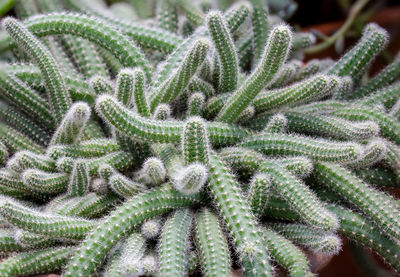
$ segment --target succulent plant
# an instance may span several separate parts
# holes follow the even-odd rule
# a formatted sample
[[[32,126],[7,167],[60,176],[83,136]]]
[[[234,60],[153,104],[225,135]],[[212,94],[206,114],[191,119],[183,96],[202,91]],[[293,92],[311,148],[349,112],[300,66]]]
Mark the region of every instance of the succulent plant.
[[[229,1],[218,1],[223,10],[215,10],[212,1],[168,0],[107,4],[100,0],[16,0],[14,5],[16,17],[4,17],[0,34],[0,232],[0,276],[24,276],[42,273],[61,272],[63,276],[136,276],[140,275],[185,276],[199,271],[205,276],[230,276],[232,270],[241,269],[246,276],[274,276],[274,266],[279,265],[291,276],[314,276],[303,248],[322,255],[336,255],[342,247],[341,237],[346,237],[375,251],[399,274],[400,270],[400,202],[384,190],[400,186],[400,81],[400,61],[399,56],[373,79],[368,79],[368,67],[384,48],[389,38],[385,30],[373,23],[365,26],[361,39],[337,61],[329,59],[301,62],[303,50],[316,42],[312,33],[297,32],[269,13],[265,1],[253,0],[236,3],[229,7]]]

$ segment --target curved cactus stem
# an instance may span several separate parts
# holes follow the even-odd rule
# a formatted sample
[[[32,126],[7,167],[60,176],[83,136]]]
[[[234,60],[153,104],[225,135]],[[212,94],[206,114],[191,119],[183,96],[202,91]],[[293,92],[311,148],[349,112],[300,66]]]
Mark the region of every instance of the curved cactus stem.
[[[286,87],[274,90],[264,91],[258,94],[253,103],[257,111],[264,111],[283,106],[307,102],[307,101],[320,99],[332,92],[331,87],[330,89],[329,84],[333,78],[325,75],[318,75],[313,77]]]
[[[48,130],[43,126],[39,124],[31,119],[25,114],[11,107],[4,106],[0,104],[0,119],[8,125],[27,136],[33,140],[37,143],[41,145],[47,145],[50,140],[50,135]]]
[[[284,133],[287,127],[288,121],[288,120],[285,115],[278,113],[271,117],[271,118],[263,131],[263,132],[268,133]]]
[[[265,246],[261,244],[262,236],[255,218],[245,200],[236,181],[225,164],[215,153],[211,153],[210,158],[209,171],[210,173],[208,186],[217,204],[218,210],[225,222],[232,236],[241,260],[248,276],[272,276],[272,272]]]
[[[133,181],[123,175],[119,173],[116,172],[110,176],[108,182],[111,189],[113,191],[118,195],[124,198],[130,198],[139,193],[145,191],[145,188],[146,189],[144,185]]]
[[[264,161],[271,162],[279,164],[283,166],[293,174],[300,178],[303,178],[307,176],[311,173],[313,169],[313,165],[312,161],[308,158],[300,156],[294,157],[283,158],[269,159],[262,154],[258,152],[253,150],[240,147],[229,147],[221,150],[219,154],[220,157],[236,170],[244,170],[248,171],[250,175],[258,171],[260,167]]]
[[[370,187],[355,176],[352,173],[336,164],[328,163],[315,163],[314,168],[314,175],[317,180],[331,190],[343,197],[357,207],[378,224],[382,230],[394,238],[400,238],[400,220],[397,215],[400,211],[390,202],[390,197]]]
[[[231,276],[230,269],[230,259],[228,245],[218,219],[211,211],[205,208],[196,214],[195,238],[200,257],[200,263],[205,276],[209,277],[214,276]]]
[[[95,158],[85,159],[87,163],[88,168],[90,177],[96,175],[99,168],[101,164],[108,163],[113,167],[118,170],[123,170],[133,165],[133,159],[131,155],[125,152],[121,151],[117,151],[100,157]],[[71,173],[73,169],[74,159],[69,157],[64,157],[57,160],[57,169],[62,172]]]
[[[36,274],[53,272],[62,269],[63,267],[68,261],[75,251],[75,247],[60,247],[56,248],[52,248],[41,250],[29,252],[24,252],[5,260],[0,263],[0,274],[5,277],[20,276],[27,276]]]
[[[209,49],[209,41],[203,38],[199,38],[199,39],[195,41],[187,51],[182,61],[177,68],[173,74],[162,84],[156,90],[150,97],[150,108],[152,112],[160,103],[171,103],[188,85],[191,77],[195,74],[197,70],[202,64],[204,60]]]
[[[300,216],[303,221],[317,228],[333,231],[338,228],[338,221],[335,215],[329,212],[309,188],[297,179],[287,170],[281,166],[270,162],[263,162],[259,172],[268,174],[271,179],[271,183],[274,188]]]
[[[328,209],[335,213],[338,217],[340,221],[340,226],[338,230],[339,233],[355,241],[373,249],[376,252],[398,272],[400,272],[400,263],[399,259],[400,253],[400,246],[392,240],[386,237],[381,235],[381,231],[367,219],[362,215],[342,207],[329,204]]]
[[[81,159],[77,159],[74,163],[70,178],[68,185],[68,195],[72,197],[78,196],[82,196],[85,194],[89,191],[89,181],[90,183],[89,174],[89,169],[87,164],[86,161],[85,161]]]
[[[54,134],[53,135],[50,142],[50,145],[59,144],[72,144],[76,142],[79,138],[89,119],[91,113],[91,109],[86,103],[82,102],[78,102],[73,104],[63,118]]]
[[[334,64],[333,60],[329,58],[325,59],[313,59],[307,62],[297,73],[293,80],[295,82],[297,82],[305,79],[319,72],[323,71]]]
[[[84,158],[91,158],[103,156],[110,153],[115,152],[120,150],[120,147],[116,141],[112,139],[102,139],[96,138],[94,139],[86,140],[78,144],[70,145],[66,145],[62,144],[58,145],[53,145],[48,148],[46,154],[53,159],[57,159],[61,157]]]
[[[236,53],[234,45],[233,40],[230,35],[227,25],[223,18],[221,13],[217,12],[210,12],[206,18],[208,29],[214,45],[217,51],[219,64],[220,64],[219,76],[218,93],[231,92],[235,90],[237,85],[239,69],[237,53]]]
[[[291,51],[296,51],[300,49],[304,49],[307,48],[312,45],[316,42],[316,38],[312,33],[308,32],[298,32],[293,34],[293,41],[291,49]]]
[[[399,82],[392,85],[382,88],[367,96],[358,100],[356,103],[362,105],[374,106],[380,104],[384,105],[385,108],[389,108],[393,106],[399,98],[400,92],[400,82]]]
[[[92,228],[99,224],[98,222],[86,220],[85,219],[49,214],[29,208],[10,200],[5,199],[1,199],[0,206],[0,214],[6,221],[19,228],[30,232],[47,236],[53,238],[58,238],[83,239]]]
[[[333,74],[341,77],[346,75],[349,76],[357,83],[361,77],[364,72],[366,68],[371,62],[375,56],[376,56],[383,50],[387,43],[388,39],[388,33],[383,29],[374,23],[370,23],[363,29],[363,33],[362,37],[359,42],[338,61],[326,72],[329,74]]]
[[[159,255],[160,259],[159,272],[160,276],[185,276],[187,268],[186,267],[187,262],[186,257],[189,247],[189,240],[190,230],[193,218],[193,212],[188,209],[178,209],[167,219],[162,229],[159,248]]]
[[[49,51],[28,29],[16,20],[11,18],[5,18],[2,23],[5,29],[22,50],[23,48],[38,66],[43,77],[48,94],[51,106],[55,115],[56,122],[60,122],[64,115],[72,104],[70,96],[67,92],[63,78],[57,65],[57,62]]]
[[[330,161],[339,163],[343,163],[356,160],[362,155],[362,148],[358,143],[333,141],[321,139],[313,139],[313,138],[296,135],[291,135],[270,133],[263,133],[251,136],[237,145],[239,146],[263,152],[264,154],[298,156],[307,156],[315,160],[326,161]]]
[[[39,145],[35,142],[25,135],[1,122],[0,123],[0,141],[6,146],[9,151],[9,154],[18,152],[19,151],[28,150],[34,153],[40,154],[44,154],[45,151],[42,146]]]
[[[298,224],[275,223],[268,226],[272,229],[285,237],[295,243],[303,246],[311,250],[316,253],[320,253],[326,255],[334,255],[338,254],[341,249],[342,245],[342,241],[336,234],[332,233],[328,233],[318,230],[316,230],[309,226]]]
[[[267,44],[268,37],[268,33],[270,32],[268,24],[268,12],[264,6],[264,2],[260,0],[251,0],[252,8],[251,18],[253,29],[254,50],[254,54],[253,67],[257,65],[262,58],[265,45]]]
[[[120,239],[127,235],[135,226],[152,217],[168,212],[175,208],[185,206],[197,204],[201,201],[201,195],[187,196],[183,196],[170,187],[172,186],[167,184],[148,191],[141,194],[134,198],[129,200],[112,212],[88,235],[66,267],[64,275],[69,276],[89,275],[93,273],[96,268],[101,262],[109,251],[117,242]],[[101,244],[97,243],[101,240]]]
[[[23,172],[22,177],[23,183],[30,189],[39,193],[48,194],[58,194],[65,191],[67,188],[69,180],[68,174],[64,173],[52,173],[44,172],[40,170],[32,169],[28,169]]]
[[[249,190],[247,196],[247,200],[255,216],[260,217],[267,203],[271,193],[271,182],[270,178],[268,174],[259,173],[252,176],[249,186]]]
[[[149,66],[145,59],[143,54],[128,37],[127,37],[116,30],[110,24],[99,18],[95,18],[80,14],[53,13],[45,16],[41,15],[38,15],[29,19],[24,22],[25,27],[35,35],[38,36],[61,35],[71,34],[72,35],[77,35],[103,47],[115,55],[119,60],[123,66],[128,67],[140,66],[145,71],[148,78],[150,77]]]
[[[178,29],[178,13],[177,8],[173,3],[172,1],[168,0],[162,0],[158,2],[157,9],[157,25],[161,28],[171,32],[172,33],[177,33]]]
[[[24,251],[24,247],[20,244],[18,242],[15,237],[14,231],[11,229],[5,228],[1,228],[0,231],[0,254],[2,257],[6,257],[15,253],[16,253]]]
[[[142,274],[142,268],[141,259],[144,257],[146,249],[146,241],[140,233],[133,233],[128,236],[124,242],[121,254],[119,259],[120,259],[119,269],[122,275],[133,275],[138,274],[138,275]]]
[[[185,15],[188,20],[196,27],[203,24],[204,19],[204,15],[203,13],[197,6],[194,2],[182,0],[175,0],[176,5],[180,8]]]
[[[379,134],[379,127],[375,122],[370,120],[357,122],[353,122],[344,119],[331,116],[319,115],[301,112],[293,112],[289,111],[284,113],[288,120],[288,126],[290,130],[305,132],[303,133],[315,134],[338,139],[356,140],[358,141],[368,139]]]
[[[34,116],[38,118],[38,122],[42,122],[51,129],[53,128],[55,124],[53,116],[50,111],[50,107],[46,100],[35,91],[30,88],[12,74],[4,71],[0,69],[0,92],[2,96],[10,102],[18,106],[25,112]]]
[[[363,155],[357,160],[353,162],[348,163],[346,166],[354,169],[361,168],[368,168],[380,161],[386,156],[387,150],[386,144],[384,140],[380,139],[372,139],[365,147]]]
[[[381,89],[395,81],[400,75],[400,53],[395,58],[393,62],[385,67],[381,72],[372,79],[365,84],[354,91],[348,95],[347,99],[356,99],[361,98],[367,96],[372,93]]]
[[[26,150],[16,152],[7,162],[7,167],[17,172],[21,172],[29,168],[32,169],[39,169],[44,171],[51,172],[56,169],[56,165],[55,160],[44,155],[34,153],[34,152]]]
[[[278,26],[272,30],[260,62],[255,70],[228,100],[228,102],[219,113],[216,119],[223,122],[233,123],[240,114],[257,95],[272,79],[285,61],[291,44],[291,32],[289,28],[285,26]]]
[[[394,117],[379,110],[375,108],[362,106],[354,106],[346,108],[340,109],[332,113],[333,115],[354,121],[360,121],[369,120],[373,121],[379,125],[380,129],[380,133],[384,136],[392,140],[398,144],[400,144],[400,124]]]
[[[309,277],[313,276],[310,270],[307,258],[303,252],[294,245],[291,241],[280,235],[264,227],[263,232],[264,242],[265,242],[273,259],[276,261],[289,272],[289,275],[295,277],[305,276]]]
[[[184,124],[182,122],[170,120],[163,120],[163,121],[144,118],[126,109],[111,96],[107,95],[98,96],[96,103],[96,109],[106,122],[125,135],[136,139],[148,142],[158,142],[162,143],[175,142],[180,142]],[[234,143],[244,138],[249,132],[243,128],[222,123],[208,122],[206,124],[208,132],[210,135],[210,141],[214,143]]]

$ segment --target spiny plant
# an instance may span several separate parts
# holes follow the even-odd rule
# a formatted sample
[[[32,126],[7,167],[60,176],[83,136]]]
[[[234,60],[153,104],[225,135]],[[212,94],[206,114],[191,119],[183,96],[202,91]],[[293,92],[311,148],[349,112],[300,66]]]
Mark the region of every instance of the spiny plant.
[[[3,18],[0,34],[0,232],[0,276],[24,276],[43,273],[61,272],[63,276],[137,276],[184,276],[201,273],[205,276],[231,276],[233,270],[241,270],[245,276],[273,276],[275,266],[280,266],[291,276],[314,276],[303,249],[319,255],[336,255],[342,247],[341,237],[346,237],[375,251],[399,274],[400,270],[400,202],[386,191],[400,185],[400,81],[400,56],[373,78],[368,77],[368,67],[387,44],[389,34],[373,22],[365,26],[361,39],[337,61],[326,59],[302,62],[303,51],[317,40],[311,33],[293,31],[278,15],[270,14],[266,1],[250,0],[229,5],[231,1],[215,1],[222,10],[215,10],[213,1],[164,0],[119,2],[109,6],[102,0],[15,0],[13,17]]]

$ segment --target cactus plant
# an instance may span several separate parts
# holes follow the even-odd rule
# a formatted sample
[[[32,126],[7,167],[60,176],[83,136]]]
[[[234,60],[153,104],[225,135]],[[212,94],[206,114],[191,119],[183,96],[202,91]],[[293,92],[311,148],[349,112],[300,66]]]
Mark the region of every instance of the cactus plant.
[[[290,276],[314,276],[302,247],[323,255],[336,255],[341,249],[341,236],[371,248],[399,273],[400,202],[382,189],[400,188],[400,82],[400,55],[374,78],[368,78],[368,67],[388,43],[388,33],[373,22],[365,26],[360,40],[337,61],[328,58],[302,63],[302,53],[317,40],[312,33],[298,32],[286,25],[283,19],[269,13],[268,1],[250,0],[228,5],[231,1],[173,0],[117,2],[109,5],[104,0],[48,0],[14,2],[14,12],[3,19],[0,34],[0,237],[0,275],[9,276],[61,272],[63,276],[185,276],[200,273],[205,276],[230,276],[233,270],[241,270],[245,276],[274,276],[274,265],[282,266]],[[212,10],[218,6],[225,10]]]

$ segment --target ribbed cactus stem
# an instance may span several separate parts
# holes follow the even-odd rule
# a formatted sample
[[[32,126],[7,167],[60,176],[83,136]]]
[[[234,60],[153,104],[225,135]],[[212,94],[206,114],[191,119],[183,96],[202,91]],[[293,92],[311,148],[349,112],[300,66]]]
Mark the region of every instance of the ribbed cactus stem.
[[[118,74],[116,82],[116,86],[115,93],[116,99],[120,102],[125,106],[129,107],[131,105],[132,101],[133,91],[135,79],[134,81],[135,73],[132,69],[128,68],[123,68]]]
[[[236,181],[225,164],[215,153],[211,153],[209,169],[210,173],[209,182],[208,186],[213,196],[218,208],[219,213],[224,219],[232,236],[241,260],[248,276],[272,276],[271,266],[269,264],[269,259],[265,247],[261,245],[262,237],[260,229],[257,225],[256,220],[245,200]],[[235,209],[233,213],[231,209]]]
[[[364,85],[360,87],[353,92],[347,96],[347,99],[354,99],[361,98],[370,94],[388,85],[396,80],[400,74],[400,56],[398,53],[397,55],[391,64],[387,65],[382,71]]]
[[[331,190],[344,197],[363,212],[369,217],[376,222],[381,229],[394,238],[399,238],[400,234],[400,220],[396,215],[399,211],[391,202],[389,196],[386,195],[372,188],[363,182],[349,171],[336,164],[328,163],[315,163],[315,168],[314,173],[317,180]]]
[[[188,196],[183,196],[177,192],[169,185],[164,185],[144,193],[126,202],[111,213],[88,235],[68,264],[64,274],[65,276],[90,275],[102,261],[110,249],[116,244],[119,239],[123,237],[133,229],[135,225],[139,224],[146,220],[169,211],[175,208],[199,203],[201,198],[200,195]],[[97,243],[101,240],[101,244]]]
[[[362,155],[362,148],[359,144],[351,142],[343,142],[320,139],[314,139],[310,137],[305,137],[297,135],[292,135],[268,133],[262,133],[251,136],[243,141],[239,146],[260,151],[266,154],[272,155],[307,156],[315,160],[338,162],[339,163],[347,162],[356,160]]]
[[[262,57],[257,67],[254,71],[229,99],[228,102],[218,114],[217,119],[219,121],[231,123],[235,121],[239,115],[257,95],[272,79],[278,71],[282,64],[285,62],[291,42],[291,32],[289,28],[285,26],[278,26],[273,29],[269,38]]]
[[[120,145],[115,140],[111,139],[96,138],[92,139],[83,141],[78,144],[68,145],[61,144],[57,145],[53,145],[47,148],[47,155],[53,159],[57,159],[61,157],[82,158],[92,158],[99,157],[121,150]]]
[[[272,229],[285,237],[290,240],[311,250],[316,253],[321,253],[327,255],[336,255],[340,250],[342,245],[342,241],[336,234],[313,229],[313,228],[305,225],[297,224],[287,224],[278,223],[269,225]]]
[[[0,274],[5,277],[20,276],[27,276],[35,274],[46,273],[57,271],[63,268],[75,251],[75,247],[60,247],[56,248],[52,248],[41,250],[29,252],[23,252],[0,263]]]
[[[92,228],[99,223],[79,218],[49,214],[32,209],[24,206],[11,200],[5,199],[1,199],[0,208],[0,214],[6,221],[19,228],[28,231],[38,234],[46,235],[53,238],[60,238],[83,239]]]
[[[291,277],[295,277],[305,276],[310,277],[314,275],[311,273],[307,259],[304,253],[298,248],[289,240],[275,232],[272,231],[266,228],[263,229],[264,240],[268,247],[271,256],[275,260],[283,267],[288,271]]]
[[[74,163],[70,178],[68,185],[68,194],[73,197],[78,196],[82,196],[88,192],[89,190],[89,184],[90,180],[89,173],[89,169],[87,165],[86,161],[85,161],[81,159],[77,159]]]
[[[78,102],[71,106],[71,107],[65,115],[59,126],[53,136],[50,142],[51,145],[58,144],[72,144],[78,140],[89,119],[91,112],[90,107],[86,103],[82,102]]]
[[[187,115],[190,116],[197,116],[201,115],[203,107],[205,103],[205,98],[204,94],[200,92],[196,92],[191,95],[188,100],[188,110]]]
[[[9,154],[14,153],[21,150],[28,150],[35,153],[40,154],[44,154],[44,148],[22,133],[16,130],[1,122],[0,123],[0,139],[5,146],[8,148]]]
[[[136,233],[134,232],[127,237],[123,245],[123,249],[121,253],[119,267],[122,275],[128,275],[142,274],[142,267],[141,260],[145,254],[146,248],[146,241],[140,233]]]
[[[169,104],[162,103],[158,105],[154,111],[152,118],[156,120],[166,120],[171,119],[171,115],[172,113],[171,108]]]
[[[300,82],[295,83],[290,86],[278,89],[268,91],[264,91],[260,93],[255,97],[254,102],[255,107],[257,111],[263,111],[271,109],[280,107],[286,105],[308,101],[312,99],[320,99],[332,92],[331,91],[328,86],[331,79],[329,76],[323,75],[317,75],[313,77]]]
[[[267,133],[284,133],[287,127],[288,121],[284,114],[275,114],[274,117],[273,115],[263,131]]]
[[[285,115],[288,119],[288,123],[289,129],[296,131],[300,131],[334,138],[338,139],[359,140],[357,141],[368,139],[379,134],[379,125],[371,120],[365,120],[357,122],[351,122],[351,121],[333,116],[319,115],[301,112],[294,112],[286,112]]]
[[[185,123],[183,130],[182,137],[182,153],[186,164],[189,164],[193,162],[198,162],[203,163],[207,165],[209,162],[209,150],[210,152],[209,137],[205,121],[198,117],[190,117]]]
[[[193,212],[188,209],[178,209],[167,219],[162,229],[159,248],[160,265],[159,272],[161,276],[185,276],[187,271],[186,266],[187,261],[186,257],[189,247],[189,230],[190,230],[193,217]]]
[[[208,29],[214,45],[217,51],[219,64],[220,64],[220,69],[218,89],[218,93],[231,92],[235,90],[237,85],[237,78],[239,70],[237,54],[234,45],[233,40],[230,35],[227,25],[222,16],[220,12],[210,12],[207,16],[207,23]]]
[[[140,140],[150,142],[158,142],[162,143],[175,142],[180,142],[184,124],[181,122],[173,120],[163,120],[163,121],[144,118],[126,109],[112,97],[107,95],[104,95],[97,98],[96,107],[98,113],[112,126],[127,136]],[[208,122],[206,123],[211,142],[226,142],[224,143],[236,142],[248,134],[248,131],[242,128],[222,123]]]
[[[247,200],[255,216],[260,217],[262,214],[267,203],[271,193],[272,193],[271,188],[271,180],[268,174],[259,173],[254,175],[253,176],[249,185],[249,189],[247,197]]]
[[[95,75],[89,79],[89,82],[90,86],[97,95],[106,94],[113,94],[113,87],[111,83],[105,78],[103,76]]]
[[[199,249],[200,259],[200,263],[205,276],[209,277],[212,276],[216,277],[219,276],[231,276],[230,269],[230,260],[228,246],[218,219],[211,211],[205,208],[196,214],[195,220],[196,218],[195,236],[197,248]]]
[[[281,166],[270,162],[264,162],[260,168],[260,172],[268,174],[271,179],[271,183],[273,187],[285,200],[292,207],[295,212],[299,214],[303,221],[317,228],[335,231],[338,227],[338,221],[335,215],[329,212],[308,187],[294,176],[287,170]]]
[[[64,81],[56,61],[49,51],[28,29],[15,19],[9,18],[5,18],[2,23],[5,29],[16,43],[33,59],[40,69],[42,76],[43,76],[50,101],[51,106],[53,110],[56,121],[60,122],[63,117],[67,112],[67,111],[72,104],[72,100],[67,92]]]
[[[133,96],[136,109],[139,114],[144,117],[150,117],[150,110],[149,106],[148,101],[145,94],[145,76],[143,71],[139,69],[135,69],[133,72],[134,76],[133,75],[134,80],[133,89]]]
[[[209,43],[206,39],[202,38],[194,42],[183,60],[173,75],[166,80],[160,87],[157,91],[152,94],[150,102],[150,108],[153,112],[157,105],[161,103],[171,103],[186,87],[189,83],[190,79],[196,72],[203,62],[207,53],[209,49]]]
[[[24,151],[19,151],[12,156],[8,161],[6,166],[11,169],[17,172],[21,172],[27,169],[37,169],[45,171],[50,172],[54,171],[56,166],[55,161],[51,158],[50,158],[45,155],[37,154],[31,151],[23,150]]]
[[[386,31],[374,23],[370,23],[363,29],[363,33],[362,37],[358,43],[337,62],[328,70],[327,74],[333,74],[337,75],[341,77],[347,75],[353,78],[354,81],[358,82],[367,66],[370,64],[374,57],[382,51],[386,45],[388,40],[388,35]]]
[[[23,172],[22,176],[22,180],[24,184],[30,189],[37,192],[45,194],[57,194],[63,192],[67,189],[69,181],[69,176],[65,173],[50,173],[35,169],[28,169]]]

